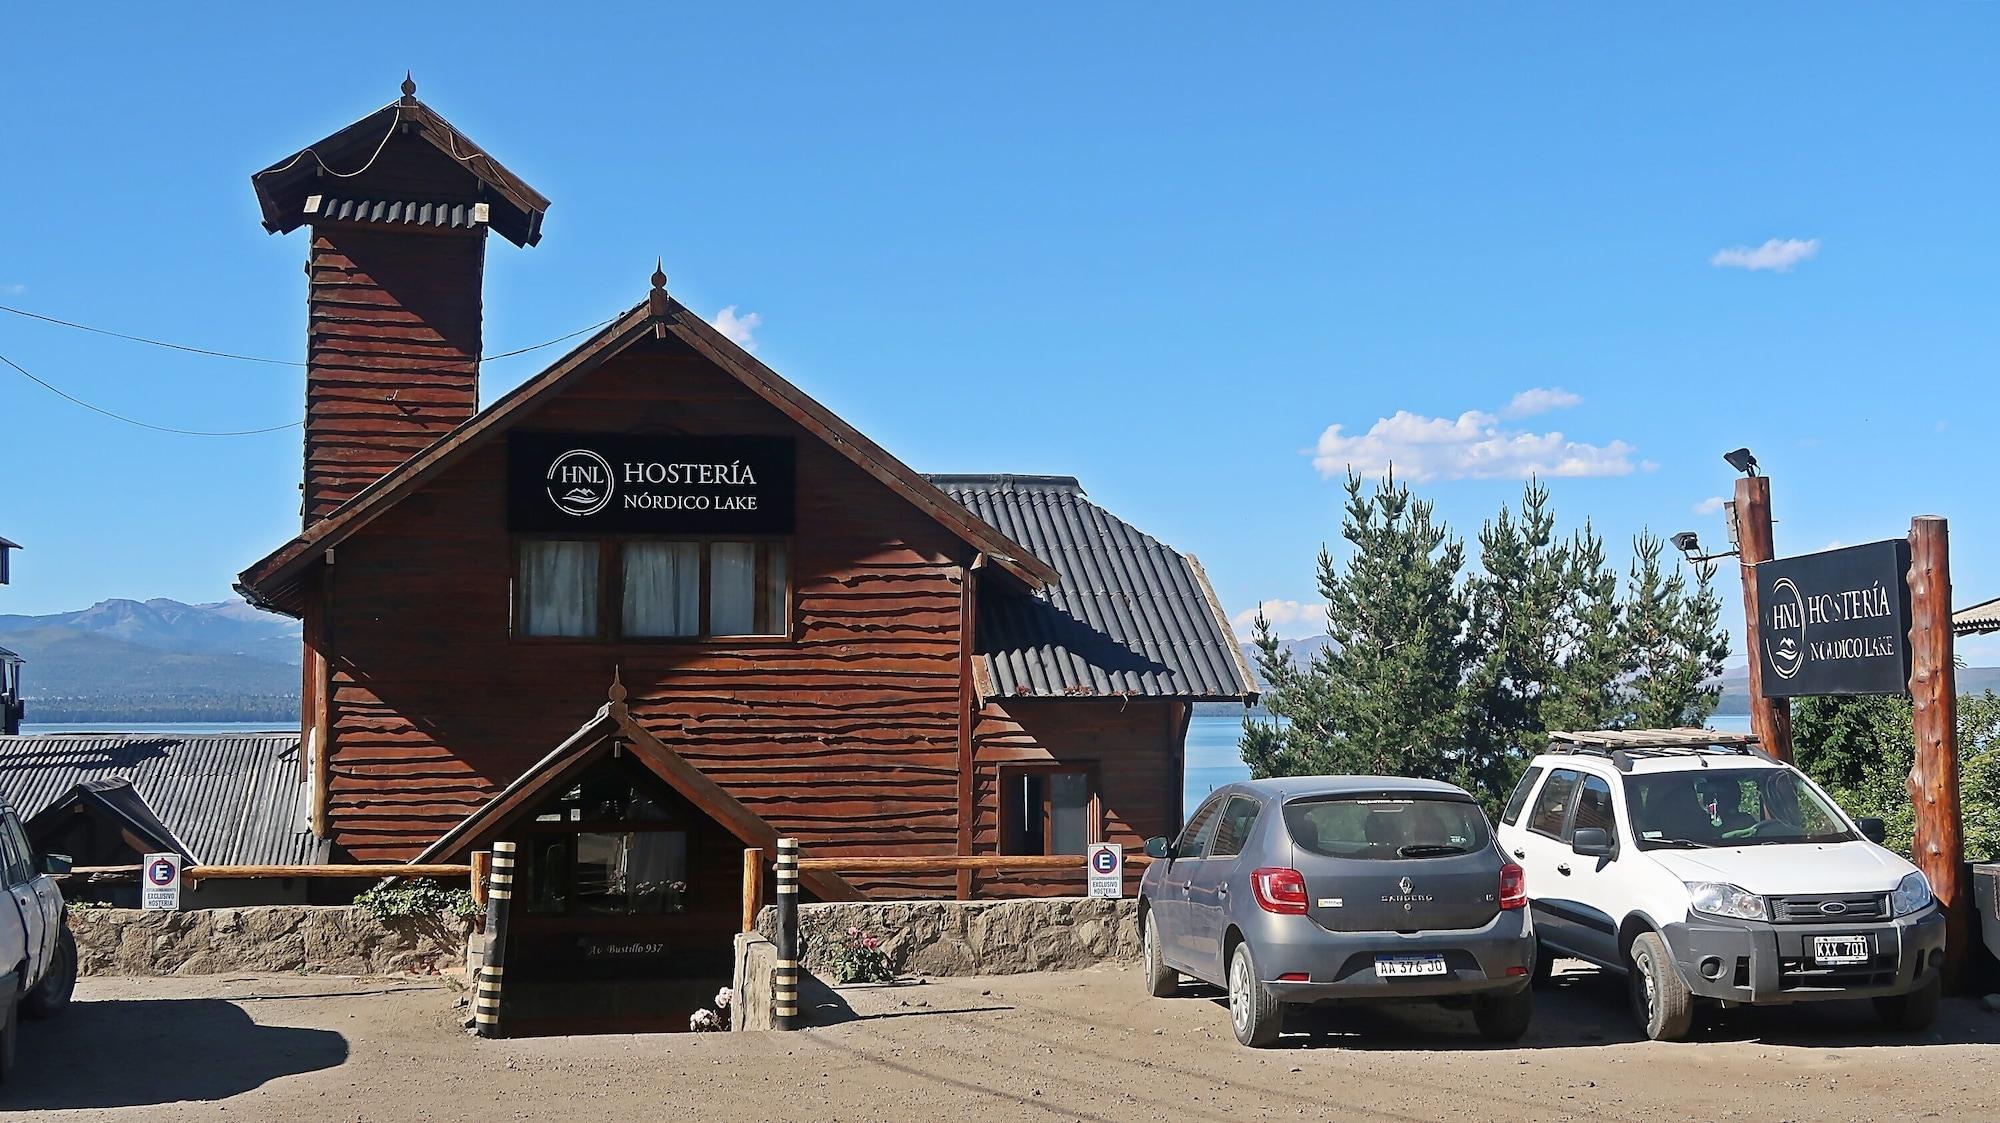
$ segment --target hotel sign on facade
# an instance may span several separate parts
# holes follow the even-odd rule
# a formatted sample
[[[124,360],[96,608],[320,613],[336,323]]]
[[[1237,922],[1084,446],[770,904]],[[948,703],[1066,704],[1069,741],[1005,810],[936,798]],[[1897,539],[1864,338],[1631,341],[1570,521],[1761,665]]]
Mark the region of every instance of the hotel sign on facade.
[[[553,534],[782,535],[793,532],[796,482],[794,444],[788,438],[648,436],[522,432],[510,435],[508,446],[508,526],[514,532]]]
[[[1757,565],[1758,656],[1762,661],[1762,695],[1773,698],[1820,695],[1902,694],[1907,690],[1910,670],[1910,600],[1906,577],[1910,563],[1910,543],[1897,539],[1764,562]]]

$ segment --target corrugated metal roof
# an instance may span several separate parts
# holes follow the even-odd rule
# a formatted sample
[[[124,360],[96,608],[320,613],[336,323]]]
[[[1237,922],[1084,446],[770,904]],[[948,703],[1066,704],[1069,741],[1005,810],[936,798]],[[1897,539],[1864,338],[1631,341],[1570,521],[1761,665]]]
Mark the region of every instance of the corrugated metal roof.
[[[3,647],[0,647],[0,663],[8,663],[25,664],[26,661],[16,653]]]
[[[299,767],[300,738],[295,734],[178,735],[164,734],[52,734],[0,737],[0,786],[25,821],[82,783],[107,778],[126,778],[156,816],[206,864],[308,864],[320,861],[319,844],[307,827],[309,794]]]
[[[2000,631],[2000,597],[1957,611],[1952,618],[1952,628],[1955,634],[1978,634]]]
[[[320,220],[364,222],[432,227],[448,229],[469,229],[487,224],[489,209],[485,203],[353,199],[314,195],[306,198],[304,212]]]
[[[1240,700],[1255,696],[1256,687],[1229,624],[1196,560],[1169,547],[1088,500],[1076,478],[1055,476],[933,475],[931,481],[1008,538],[1021,544],[1061,573],[1061,582],[1034,596],[995,588],[981,597],[977,624],[979,651],[989,662],[995,695],[1006,697],[1170,697],[1191,700]]]

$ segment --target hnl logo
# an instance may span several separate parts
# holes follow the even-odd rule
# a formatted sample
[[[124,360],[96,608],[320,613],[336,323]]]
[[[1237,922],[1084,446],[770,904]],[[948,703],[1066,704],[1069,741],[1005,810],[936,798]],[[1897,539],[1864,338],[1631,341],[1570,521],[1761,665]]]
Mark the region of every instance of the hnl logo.
[[[563,453],[553,461],[546,475],[546,492],[557,509],[570,516],[585,517],[603,510],[612,500],[615,488],[612,466],[602,455],[587,449],[575,449]]]

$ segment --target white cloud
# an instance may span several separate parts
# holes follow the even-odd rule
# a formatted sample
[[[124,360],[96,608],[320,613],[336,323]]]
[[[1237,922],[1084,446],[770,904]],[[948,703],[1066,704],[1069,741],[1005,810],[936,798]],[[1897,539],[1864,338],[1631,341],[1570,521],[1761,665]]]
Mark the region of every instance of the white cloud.
[[[1710,259],[1711,266],[1727,268],[1738,268],[1750,271],[1765,271],[1788,272],[1796,265],[1815,256],[1820,248],[1820,239],[1779,239],[1773,238],[1756,247],[1736,246],[1717,251]]]
[[[1312,462],[1323,477],[1332,478],[1352,470],[1368,476],[1380,476],[1392,467],[1399,477],[1415,482],[1443,479],[1524,479],[1530,476],[1555,477],[1623,476],[1635,471],[1632,446],[1618,439],[1600,446],[1571,440],[1558,431],[1539,433],[1504,427],[1496,415],[1472,409],[1454,418],[1429,417],[1405,411],[1380,419],[1364,434],[1347,435],[1340,424],[1330,425],[1318,438]]]
[[[1726,500],[1719,496],[1711,496],[1694,505],[1692,509],[1696,515],[1709,515],[1717,513],[1723,509]]]
[[[1516,394],[1503,411],[1503,415],[1510,418],[1523,418],[1554,410],[1574,407],[1583,401],[1580,395],[1558,388],[1532,388]]]
[[[1255,607],[1232,616],[1232,623],[1239,639],[1248,642],[1254,635],[1254,620],[1261,610],[1278,636],[1284,639],[1300,639],[1324,634],[1326,627],[1325,604],[1318,602],[1304,602],[1286,599],[1270,599]]]
[[[721,309],[710,322],[724,336],[747,351],[753,351],[757,348],[754,333],[762,324],[761,314],[754,312],[745,313],[739,316],[737,312],[738,306],[732,304]]]
[[[0,284],[0,292],[6,295],[15,296],[26,294],[28,290],[28,286],[24,283],[9,283],[5,284]]]

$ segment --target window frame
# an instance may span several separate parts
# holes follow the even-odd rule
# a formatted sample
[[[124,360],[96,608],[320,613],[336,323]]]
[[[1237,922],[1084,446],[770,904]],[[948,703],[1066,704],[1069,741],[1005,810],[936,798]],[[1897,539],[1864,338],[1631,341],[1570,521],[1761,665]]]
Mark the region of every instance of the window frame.
[[[1174,860],[1193,859],[1205,859],[1214,835],[1214,825],[1219,822],[1221,810],[1231,793],[1216,793],[1205,799],[1174,837]],[[1199,822],[1202,830],[1194,832],[1193,839],[1198,845],[1199,852],[1181,852],[1180,843]],[[1212,810],[1215,814],[1204,822],[1203,814]]]
[[[1609,779],[1590,772],[1580,772],[1580,778],[1570,801],[1570,805],[1565,815],[1560,841],[1573,842],[1576,820],[1581,808],[1583,793],[1592,780],[1603,786],[1606,793],[1606,803],[1611,819],[1611,825],[1608,832],[1615,846],[1619,836],[1619,816],[1617,808],[1616,788]]]
[[[797,604],[798,554],[795,535],[712,534],[708,535],[627,534],[590,535],[517,533],[511,536],[510,548],[508,633],[511,641],[532,644],[640,645],[651,646],[709,646],[721,643],[742,646],[779,645],[796,642],[800,626]],[[524,542],[581,542],[598,546],[597,633],[589,636],[549,636],[525,634],[522,627],[526,616],[521,568]],[[696,543],[700,545],[698,575],[698,629],[695,634],[676,636],[627,636],[623,630],[625,544],[634,542]],[[711,545],[721,543],[781,544],[784,548],[784,617],[779,630],[768,633],[715,633],[711,631]],[[766,552],[761,549],[753,596],[760,596]]]
[[[1263,808],[1263,801],[1250,795],[1237,793],[1225,800],[1216,819],[1216,828],[1211,832],[1209,844],[1205,848],[1205,857],[1240,857],[1259,821]],[[1226,853],[1216,851],[1216,843],[1220,836],[1221,825],[1228,821],[1232,809],[1238,801],[1250,804],[1252,809],[1249,815],[1241,838],[1237,839],[1235,849]]]
[[[1539,789],[1542,779],[1551,769],[1541,765],[1530,765],[1524,773],[1515,790],[1504,807],[1500,819],[1502,825],[1513,826],[1520,822],[1522,815],[1530,804],[1532,795]]]
[[[1563,834],[1573,816],[1576,800],[1584,779],[1589,773],[1584,769],[1565,767],[1552,767],[1537,788],[1534,799],[1539,800],[1545,790],[1557,777],[1567,775],[1575,777],[1574,785],[1564,798],[1564,806],[1554,833],[1534,825],[1537,815],[1529,814],[1525,821],[1525,830],[1559,842],[1565,841]]]
[[[1089,796],[1085,809],[1086,819],[1085,846],[1104,841],[1102,792],[1099,787],[1097,761],[1081,762],[1039,762],[1007,763],[998,766],[998,834],[995,852],[1002,855],[1019,856],[1059,856],[1053,849],[1054,820],[1051,811],[1049,787],[1045,784],[1043,798],[1043,840],[1040,852],[1016,852],[1008,847],[1019,826],[1013,822],[1012,802],[1009,796],[1009,785],[1016,778],[1030,775],[1083,774]]]

